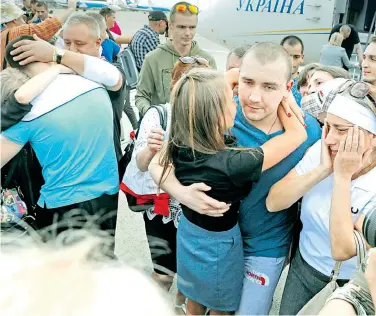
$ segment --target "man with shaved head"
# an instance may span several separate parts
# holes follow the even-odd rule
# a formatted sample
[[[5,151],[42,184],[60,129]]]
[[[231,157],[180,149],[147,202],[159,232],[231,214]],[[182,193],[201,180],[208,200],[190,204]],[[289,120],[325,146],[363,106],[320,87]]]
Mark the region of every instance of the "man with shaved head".
[[[344,39],[342,43],[342,47],[345,48],[348,57],[350,60],[354,49],[354,47],[356,51],[359,59],[359,62],[362,63],[363,59],[363,53],[358,33],[353,25],[347,24],[338,24],[333,27],[329,36],[329,40],[331,38],[330,37],[333,33],[338,32],[342,34],[344,38]]]
[[[226,71],[228,71],[234,68],[240,68],[242,60],[247,51],[250,49],[252,45],[247,44],[244,44],[233,47],[230,51],[227,57],[226,66]],[[238,96],[238,85],[237,85],[233,88],[233,92],[234,96]]]
[[[245,263],[243,289],[240,307],[236,314],[243,315],[268,314],[271,306],[273,295],[285,262],[291,243],[293,226],[297,218],[296,204],[283,212],[269,213],[266,207],[266,200],[270,187],[284,177],[302,158],[306,150],[320,138],[321,134],[320,128],[316,120],[307,114],[306,121],[308,138],[299,148],[274,167],[262,173],[258,182],[254,184],[247,198],[242,201],[239,211],[239,223],[243,238]],[[292,64],[290,56],[282,46],[274,43],[258,43],[248,50],[243,58],[240,69],[238,97],[233,98],[238,106],[234,125],[232,132],[236,138],[238,146],[246,148],[259,147],[272,138],[283,133],[283,127],[277,115],[277,110],[283,98],[290,96]],[[212,202],[207,201],[203,202],[203,191],[209,190],[196,186],[182,186],[176,179],[171,172],[161,187],[184,205],[203,214],[210,214]],[[201,203],[207,203],[208,209],[204,211]]]

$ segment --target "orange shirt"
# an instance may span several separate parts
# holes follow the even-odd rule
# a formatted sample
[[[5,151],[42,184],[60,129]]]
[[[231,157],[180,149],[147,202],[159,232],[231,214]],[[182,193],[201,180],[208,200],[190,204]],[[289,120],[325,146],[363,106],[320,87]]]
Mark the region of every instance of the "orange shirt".
[[[7,34],[9,33],[8,42],[18,37],[19,36],[36,34],[39,38],[44,40],[48,40],[57,33],[62,26],[59,20],[55,17],[51,17],[40,23],[36,24],[25,24],[12,28],[8,30],[6,29],[1,32],[1,47],[0,60],[1,66],[0,70],[4,69],[3,68],[4,55],[6,39]]]

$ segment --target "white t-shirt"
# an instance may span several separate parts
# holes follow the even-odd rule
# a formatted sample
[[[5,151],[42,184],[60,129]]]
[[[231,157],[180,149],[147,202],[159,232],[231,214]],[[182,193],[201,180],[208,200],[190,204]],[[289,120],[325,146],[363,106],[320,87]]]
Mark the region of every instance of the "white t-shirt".
[[[313,268],[330,277],[330,275],[335,263],[331,255],[330,233],[329,229],[330,221],[330,213],[333,185],[333,174],[327,178],[320,182],[304,195],[302,203],[301,214],[301,218],[303,225],[303,229],[300,235],[299,249],[304,260]],[[360,214],[367,214],[376,203],[376,168],[374,168],[366,174],[352,181],[351,186],[351,195],[352,217],[355,224]],[[321,147],[321,139],[308,150],[303,158],[295,168],[298,175],[302,175],[318,167],[320,163]],[[356,257],[343,262],[340,271],[339,279],[350,279],[356,268]]]
[[[137,167],[136,156],[147,147],[147,140],[148,136],[152,129],[157,128],[161,128],[159,113],[156,109],[149,109],[146,113],[142,120],[138,136],[136,141],[134,150],[132,155],[132,159],[126,169],[124,177],[122,182],[127,185],[127,187],[137,194],[139,195],[156,194],[158,193],[158,187],[153,180],[149,171],[143,172]],[[166,104],[165,106],[167,110],[167,125],[166,132],[165,136],[168,137],[170,129],[171,115],[171,109],[170,104]],[[162,190],[159,192],[163,192]]]

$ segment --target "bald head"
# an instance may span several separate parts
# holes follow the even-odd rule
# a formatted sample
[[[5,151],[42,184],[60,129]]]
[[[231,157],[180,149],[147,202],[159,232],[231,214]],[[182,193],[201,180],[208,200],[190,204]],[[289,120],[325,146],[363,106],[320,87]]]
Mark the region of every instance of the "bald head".
[[[248,61],[252,59],[257,60],[260,64],[265,65],[273,63],[280,63],[281,67],[280,69],[285,73],[287,83],[291,78],[292,68],[292,64],[290,56],[285,49],[281,46],[277,44],[269,42],[264,42],[262,43],[258,43],[252,46],[243,57],[241,68],[246,66]]]
[[[350,36],[351,32],[351,27],[348,25],[344,25],[340,28],[340,32],[344,39],[346,39]]]

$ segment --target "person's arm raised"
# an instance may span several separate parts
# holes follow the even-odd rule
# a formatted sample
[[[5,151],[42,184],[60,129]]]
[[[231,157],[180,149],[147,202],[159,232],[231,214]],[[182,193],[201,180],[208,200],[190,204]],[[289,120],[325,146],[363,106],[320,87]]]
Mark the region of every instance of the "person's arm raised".
[[[115,42],[120,45],[125,44],[130,44],[132,40],[133,36],[134,35],[120,35],[122,36],[118,36],[115,38]]]
[[[37,24],[31,22],[38,18],[37,13],[33,18],[33,20],[29,22],[29,24],[20,27],[20,35],[36,35],[40,38],[44,40],[48,40],[58,32],[67,19],[76,9],[77,0],[68,0],[68,8],[58,13],[53,17],[47,19]]]
[[[371,152],[371,150],[365,151],[365,133],[356,126],[350,128],[346,139],[341,141],[338,152],[335,158],[333,169],[334,181],[330,214],[330,235],[332,258],[338,261],[344,261],[356,256],[356,245],[353,234],[354,228],[361,232],[365,215],[361,213],[354,227],[351,211],[351,184],[353,176],[368,164]]]
[[[15,92],[15,97],[16,101],[20,103],[25,104],[29,103],[36,97],[60,74],[74,74],[73,70],[69,68],[62,65],[51,65],[48,69],[37,75],[31,78],[24,84]]]
[[[119,70],[113,65],[97,57],[82,54],[66,50],[65,53],[60,63],[72,69],[75,73],[88,79],[104,85],[109,91],[118,91],[122,86],[123,82],[123,78]],[[11,55],[17,55],[13,59],[20,62],[20,65],[26,65],[32,62],[38,61],[41,62],[53,62],[54,51],[57,49],[52,45],[34,35],[35,41],[27,40],[18,41],[14,46],[15,49],[11,52]]]
[[[285,110],[286,106],[279,106],[278,111],[278,116],[285,130],[284,133],[278,136],[274,137],[270,140],[261,146],[264,153],[264,159],[262,169],[264,171],[272,167],[278,163],[285,158],[299,147],[307,138],[307,133],[305,127],[300,123],[298,119],[293,112],[288,116],[286,115]],[[283,99],[282,104],[287,102],[287,100]]]
[[[198,213],[216,217],[221,216],[229,209],[229,205],[223,202],[220,202],[208,196],[205,192],[210,191],[211,188],[203,183],[198,183],[187,186],[183,186],[178,180],[175,175],[173,165],[169,171],[167,175],[165,175],[161,186],[163,190],[175,198],[177,201]],[[163,166],[160,165],[161,150],[154,157],[149,165],[149,170],[155,183],[159,184],[163,170]]]
[[[76,9],[78,0],[68,0],[67,3],[68,6],[66,10],[62,10],[61,12],[56,13],[55,17],[59,20],[62,25],[63,25],[68,18]]]
[[[271,187],[266,201],[266,205],[269,212],[277,212],[288,208],[302,197],[318,183],[327,177],[332,173],[332,163],[328,149],[325,142],[327,128],[325,123],[322,133],[321,161],[318,167],[302,175],[298,175],[295,169],[291,170],[286,176]]]
[[[293,114],[297,117],[300,123],[305,127],[305,123],[304,118],[305,117],[304,113],[301,109],[296,102],[292,92],[290,92],[287,98],[287,102],[283,102],[282,105],[284,109],[286,114],[289,116]],[[239,84],[239,80],[240,70],[239,68],[233,68],[225,72],[225,78],[227,82],[230,86],[232,90]]]

